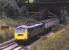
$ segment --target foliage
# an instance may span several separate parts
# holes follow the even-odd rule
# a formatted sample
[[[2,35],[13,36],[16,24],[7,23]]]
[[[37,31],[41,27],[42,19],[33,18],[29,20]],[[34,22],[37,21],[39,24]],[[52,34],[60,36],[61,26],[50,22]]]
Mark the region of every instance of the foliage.
[[[10,18],[17,19],[18,18],[22,18],[19,16],[24,16],[22,15],[26,13],[24,12],[26,8],[24,7],[26,6],[20,7],[19,8],[17,1],[15,0],[10,1],[12,0],[0,0],[0,15],[3,16],[5,15],[3,14],[4,12],[6,16]],[[22,0],[22,2],[23,2],[23,1]]]
[[[65,27],[67,28],[64,28],[61,30],[65,29],[65,30],[61,32],[61,31],[56,32],[56,34],[52,34],[54,35],[47,37],[49,38],[44,38],[41,40],[33,47],[32,48],[31,50],[69,50],[69,27]]]

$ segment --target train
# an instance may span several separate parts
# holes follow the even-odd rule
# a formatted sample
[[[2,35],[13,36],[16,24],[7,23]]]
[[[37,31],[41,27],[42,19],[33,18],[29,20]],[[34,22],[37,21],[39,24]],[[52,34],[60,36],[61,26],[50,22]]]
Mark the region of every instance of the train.
[[[54,27],[59,24],[59,19],[57,18],[54,18],[50,19],[44,20],[40,22],[35,24],[27,25],[24,24],[20,26],[16,27],[14,34],[14,39],[17,41],[21,41],[19,40],[24,41],[28,41],[28,39],[29,39],[37,35],[38,35],[44,31],[48,28],[52,27],[53,26]]]

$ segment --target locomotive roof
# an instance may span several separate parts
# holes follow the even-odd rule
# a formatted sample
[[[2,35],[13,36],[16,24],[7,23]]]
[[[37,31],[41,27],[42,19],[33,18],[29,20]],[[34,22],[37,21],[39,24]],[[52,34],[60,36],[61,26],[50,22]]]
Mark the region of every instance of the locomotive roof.
[[[22,25],[16,28],[21,28],[19,27],[24,28],[31,28],[44,24],[42,23],[37,23],[39,24],[27,25]]]

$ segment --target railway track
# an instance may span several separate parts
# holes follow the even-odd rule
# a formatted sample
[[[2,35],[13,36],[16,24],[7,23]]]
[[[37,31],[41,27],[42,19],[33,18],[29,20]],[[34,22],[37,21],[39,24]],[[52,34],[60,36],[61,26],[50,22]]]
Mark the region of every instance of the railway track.
[[[0,50],[27,50],[31,47],[27,46],[19,46],[14,40],[13,38],[12,40],[10,40],[4,43],[0,44]]]
[[[20,45],[16,43],[14,39],[12,39],[4,43],[0,44],[0,50],[29,50],[30,49],[38,43],[38,40],[39,42],[42,38],[43,37],[43,38],[46,37],[47,37],[53,34],[52,32],[48,32],[50,33],[47,35],[43,36],[39,39],[34,42],[30,45],[25,46],[25,45],[20,46]]]

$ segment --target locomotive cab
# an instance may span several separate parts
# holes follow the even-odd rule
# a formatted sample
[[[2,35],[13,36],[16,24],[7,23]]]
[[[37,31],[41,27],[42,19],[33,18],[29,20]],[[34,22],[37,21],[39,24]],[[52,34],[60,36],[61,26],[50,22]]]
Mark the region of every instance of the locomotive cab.
[[[18,27],[20,28],[17,27],[15,31],[15,40],[27,40],[28,39],[27,28]]]

